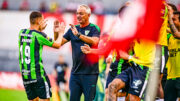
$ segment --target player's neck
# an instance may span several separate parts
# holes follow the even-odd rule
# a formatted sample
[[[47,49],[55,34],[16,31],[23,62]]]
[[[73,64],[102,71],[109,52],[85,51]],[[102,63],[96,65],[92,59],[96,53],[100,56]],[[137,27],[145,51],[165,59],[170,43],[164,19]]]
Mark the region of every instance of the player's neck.
[[[80,24],[81,29],[82,28],[85,27],[89,25],[89,20],[88,22],[84,24]]]
[[[37,25],[30,25],[30,29],[29,27],[30,30],[35,30],[39,31],[39,26]]]

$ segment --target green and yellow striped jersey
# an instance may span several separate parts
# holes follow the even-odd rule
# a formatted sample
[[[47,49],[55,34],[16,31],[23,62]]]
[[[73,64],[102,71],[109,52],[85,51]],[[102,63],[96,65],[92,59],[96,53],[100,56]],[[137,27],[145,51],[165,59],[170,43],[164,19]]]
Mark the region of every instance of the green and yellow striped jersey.
[[[45,78],[46,74],[43,67],[42,60],[42,55],[43,45],[46,45],[51,47],[53,43],[53,41],[50,37],[49,39],[46,34],[42,32],[36,31],[37,30],[22,29],[19,34],[19,38],[18,42],[19,46],[19,60],[20,72],[21,70],[23,80],[26,81],[37,80],[35,79],[44,78],[42,79],[46,80]]]

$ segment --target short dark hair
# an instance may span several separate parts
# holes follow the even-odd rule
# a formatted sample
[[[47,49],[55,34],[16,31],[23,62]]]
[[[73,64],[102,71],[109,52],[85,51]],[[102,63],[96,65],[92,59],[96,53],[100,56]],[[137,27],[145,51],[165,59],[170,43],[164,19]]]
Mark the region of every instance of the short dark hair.
[[[31,11],[30,18],[30,22],[31,24],[35,24],[36,19],[43,16],[42,15],[41,13],[37,11],[33,11],[32,13]]]
[[[176,6],[174,4],[168,3],[169,7],[170,5],[174,11],[177,11],[178,10]]]
[[[180,20],[180,11],[176,11],[172,13],[175,15],[175,14],[179,15],[179,22]]]

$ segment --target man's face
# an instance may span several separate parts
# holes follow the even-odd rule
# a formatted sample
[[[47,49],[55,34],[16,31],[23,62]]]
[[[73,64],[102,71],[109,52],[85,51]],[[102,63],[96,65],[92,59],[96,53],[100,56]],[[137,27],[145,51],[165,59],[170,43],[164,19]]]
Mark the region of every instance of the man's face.
[[[180,26],[179,15],[178,14],[174,14],[174,17],[173,15],[172,19],[176,27],[179,28]]]
[[[81,8],[78,8],[76,13],[77,15],[77,20],[79,24],[83,24],[82,25],[86,23],[89,19],[90,14],[87,13],[85,8],[83,7],[79,7]]]

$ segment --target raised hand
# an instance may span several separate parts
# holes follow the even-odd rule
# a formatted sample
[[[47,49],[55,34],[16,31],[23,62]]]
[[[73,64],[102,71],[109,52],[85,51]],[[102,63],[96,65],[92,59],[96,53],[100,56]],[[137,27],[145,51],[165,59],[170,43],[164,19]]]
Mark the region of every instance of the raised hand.
[[[173,17],[173,10],[171,6],[167,5],[168,11],[168,13],[169,17]]]
[[[84,46],[81,46],[81,51],[86,54],[92,53],[91,52],[91,48],[88,46],[90,45],[84,44]]]
[[[107,57],[106,59],[106,63],[111,63],[112,61],[112,55],[111,57]]]
[[[75,26],[71,24],[69,24],[71,27],[72,32],[76,37],[78,33],[78,32]]]
[[[60,21],[56,20],[54,22],[54,30],[53,28],[54,32],[54,33],[58,33],[59,29],[59,22]]]
[[[60,33],[61,36],[62,35],[64,34],[65,29],[65,25],[62,21],[61,23],[57,20],[55,21],[54,22],[54,29],[53,27],[54,33],[54,40],[56,40]]]
[[[66,27],[64,23],[65,22],[61,22],[59,26],[59,34],[64,34],[65,28]]]
[[[39,31],[42,31],[46,28],[47,24],[46,22],[49,20],[44,20],[40,22],[39,25]]]

